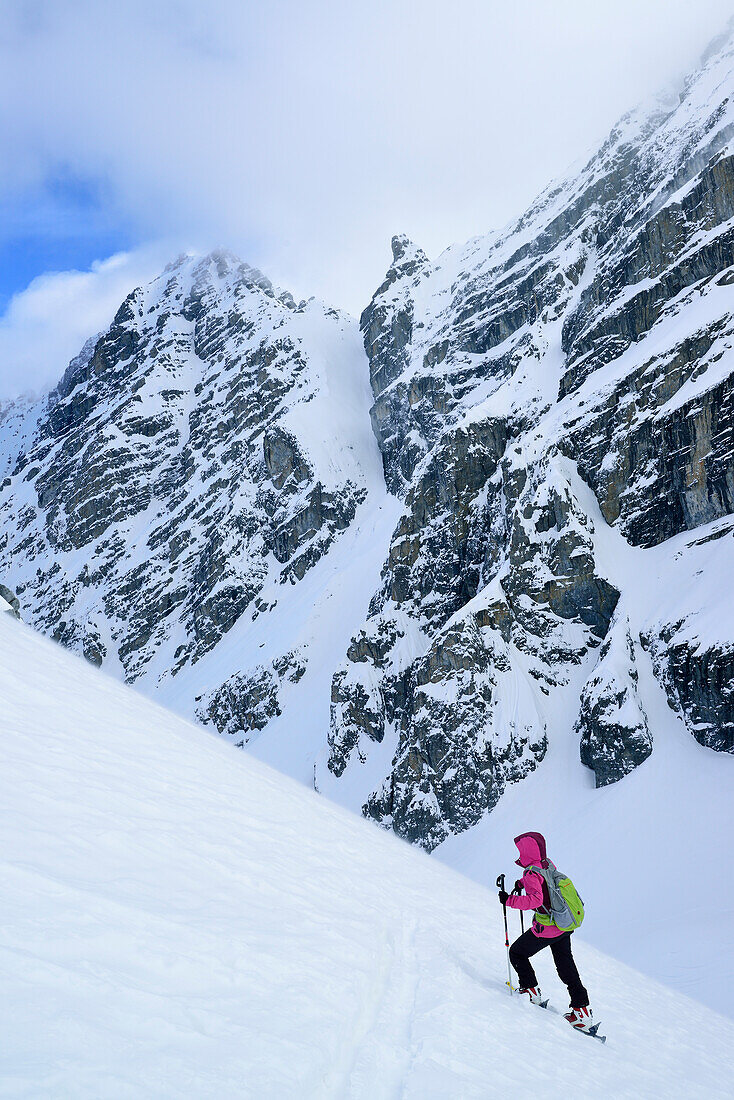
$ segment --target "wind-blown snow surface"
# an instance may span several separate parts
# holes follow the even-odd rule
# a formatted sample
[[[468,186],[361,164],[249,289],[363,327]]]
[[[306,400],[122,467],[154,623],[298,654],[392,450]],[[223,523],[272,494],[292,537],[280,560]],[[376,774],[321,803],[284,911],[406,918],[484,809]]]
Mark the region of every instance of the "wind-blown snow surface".
[[[179,719],[7,617],[0,617],[0,689],[3,697],[0,819],[4,913],[0,923],[2,1095],[17,1097],[350,1097],[488,1097],[519,1090],[551,1097],[581,1096],[728,1096],[734,1072],[734,1028],[730,1022],[598,953],[577,936],[576,956],[609,1040],[606,1047],[573,1032],[557,1014],[544,1013],[507,994],[499,907],[494,896],[425,856]],[[556,1007],[565,1005],[548,958],[541,957],[537,967]]]

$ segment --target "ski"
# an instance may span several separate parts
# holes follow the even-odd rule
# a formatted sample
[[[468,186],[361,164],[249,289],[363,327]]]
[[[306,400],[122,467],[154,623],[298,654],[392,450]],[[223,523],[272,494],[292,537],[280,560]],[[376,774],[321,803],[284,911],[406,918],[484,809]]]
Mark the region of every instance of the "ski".
[[[580,1031],[582,1035],[589,1035],[593,1038],[598,1038],[600,1043],[606,1043],[606,1035],[599,1035],[599,1022],[591,1025],[588,1031],[584,1031],[582,1027],[574,1027],[573,1031]]]
[[[600,1025],[600,1022],[596,1022],[589,1029],[577,1028],[572,1025],[573,1030],[590,1037],[594,1038],[603,1043],[606,1043],[607,1036],[598,1034],[598,1029]]]
[[[604,1044],[608,1038],[604,1035],[597,1034],[600,1026],[600,1021],[597,1021],[587,1029],[579,1028],[572,1025],[573,1030],[596,1039]],[[549,1006],[549,997],[540,1002],[534,1002],[529,1000],[529,1003],[535,1007],[548,1010],[558,1015],[564,1015],[557,1010]],[[517,993],[516,987],[511,986],[509,982],[504,983],[510,988],[511,993]]]

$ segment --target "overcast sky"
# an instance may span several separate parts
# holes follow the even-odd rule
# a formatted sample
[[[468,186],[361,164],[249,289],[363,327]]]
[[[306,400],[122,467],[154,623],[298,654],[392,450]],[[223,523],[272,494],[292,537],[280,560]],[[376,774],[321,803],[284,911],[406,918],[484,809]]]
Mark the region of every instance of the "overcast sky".
[[[385,272],[391,234],[404,230],[434,256],[450,243],[499,227],[522,210],[545,183],[591,151],[622,113],[683,76],[732,13],[732,0],[523,0],[371,0],[370,4],[328,0],[3,0],[0,4],[0,398],[55,382],[86,336],[107,324],[123,296],[181,250],[227,246],[298,296],[316,294],[358,315]]]

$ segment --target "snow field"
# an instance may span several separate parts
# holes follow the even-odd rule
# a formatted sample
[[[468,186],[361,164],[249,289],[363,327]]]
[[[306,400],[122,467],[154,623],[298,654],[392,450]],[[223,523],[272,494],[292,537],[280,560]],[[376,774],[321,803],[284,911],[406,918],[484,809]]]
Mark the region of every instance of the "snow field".
[[[3,697],[0,820],[4,909],[0,930],[1,1015],[0,1096],[111,1097],[394,1098],[505,1096],[520,1089],[549,1096],[681,1097],[730,1095],[734,1058],[734,1025],[602,955],[577,937],[576,956],[609,1040],[606,1047],[573,1032],[563,1020],[508,996],[500,906],[487,891],[148,701],[5,615],[0,618],[0,690]],[[550,958],[539,956],[537,972],[557,1009],[565,1004]]]

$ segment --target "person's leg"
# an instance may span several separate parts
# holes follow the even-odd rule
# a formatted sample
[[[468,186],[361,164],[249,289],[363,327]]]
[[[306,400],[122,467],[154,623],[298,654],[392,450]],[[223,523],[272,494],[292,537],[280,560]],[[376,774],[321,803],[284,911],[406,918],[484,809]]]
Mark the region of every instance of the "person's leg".
[[[571,943],[571,933],[569,932],[550,941],[551,949],[558,974],[569,990],[571,1008],[578,1008],[588,1006],[589,1002],[588,993],[582,983],[572,954]]]
[[[538,952],[550,942],[535,936],[531,930],[527,930],[510,946],[510,961],[517,974],[520,987],[527,988],[537,986],[537,979],[529,958]]]

